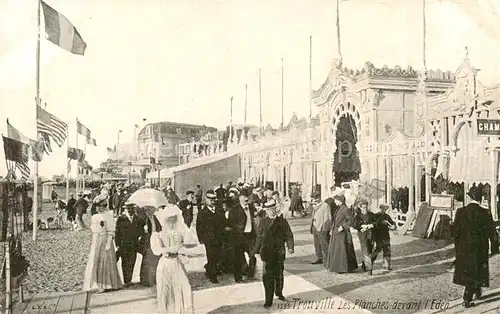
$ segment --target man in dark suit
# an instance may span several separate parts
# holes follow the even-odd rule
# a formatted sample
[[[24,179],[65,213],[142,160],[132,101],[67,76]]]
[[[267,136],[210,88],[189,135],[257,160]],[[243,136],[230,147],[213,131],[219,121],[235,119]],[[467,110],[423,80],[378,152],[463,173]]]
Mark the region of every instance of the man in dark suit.
[[[223,186],[223,184],[220,184],[219,189],[218,187],[215,191],[216,197],[217,195],[217,200],[222,204],[225,200],[227,195],[227,191]]]
[[[206,193],[205,200],[206,204],[199,213],[196,225],[197,233],[200,243],[204,244],[207,256],[206,275],[209,280],[213,283],[218,283],[217,276],[221,262],[222,254],[222,243],[225,224],[225,216],[224,211],[220,208],[215,206],[216,196],[213,190],[208,190]]]
[[[268,215],[261,220],[258,226],[257,237],[253,253],[259,254],[264,264],[263,283],[265,291],[265,302],[264,307],[268,308],[273,304],[273,296],[275,295],[282,301],[286,300],[283,295],[284,275],[284,263],[286,252],[285,247],[285,243],[291,255],[294,251],[294,240],[292,231],[287,221],[283,216],[274,200],[269,200],[264,206]]]
[[[456,215],[454,223],[454,236],[456,256],[455,269],[453,280],[454,284],[465,286],[463,298],[465,308],[476,306],[472,301],[474,294],[478,300],[481,296],[481,287],[489,287],[489,240],[492,243],[491,248],[492,254],[497,254],[499,250],[498,240],[490,211],[480,207],[480,202],[482,198],[482,192],[478,187],[472,186],[467,194],[471,198],[471,202],[465,207],[458,209]]]
[[[193,204],[194,192],[192,191],[187,191],[186,194],[186,199],[181,200],[178,205],[182,212],[182,215],[184,219],[185,224],[189,227],[190,227],[193,220]]]
[[[114,213],[115,217],[119,216],[121,213],[122,208],[124,204],[124,196],[121,185],[120,184],[117,188],[116,192],[112,197],[112,208],[114,209]]]
[[[136,259],[139,239],[143,234],[144,230],[142,221],[135,213],[135,204],[131,203],[127,203],[123,206],[124,210],[123,214],[119,216],[116,223],[115,242],[117,249],[117,262],[121,257],[122,261],[122,269],[125,287],[131,284],[132,277]]]
[[[249,256],[249,265],[247,271],[248,278],[253,278],[255,271],[256,259],[252,252],[255,243],[256,235],[255,220],[254,220],[256,210],[254,206],[248,203],[248,197],[244,194],[240,194],[239,199],[239,203],[230,210],[227,222],[228,226],[228,229],[232,231],[234,254],[234,278],[237,283],[243,282],[242,274],[246,264],[245,251]]]

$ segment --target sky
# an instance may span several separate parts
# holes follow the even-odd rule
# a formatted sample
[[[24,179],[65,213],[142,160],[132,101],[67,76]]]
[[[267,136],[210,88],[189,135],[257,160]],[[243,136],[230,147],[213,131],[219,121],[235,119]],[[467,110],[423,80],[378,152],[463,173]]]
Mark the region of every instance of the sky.
[[[75,124],[76,117],[91,130],[98,143],[98,147],[87,147],[87,159],[95,168],[107,157],[106,148],[117,144],[118,130],[122,129],[121,142],[131,141],[134,136],[134,124],[143,125],[143,117],[149,122],[170,121],[207,125],[222,128],[229,124],[230,99],[233,95],[233,123],[243,124],[244,117],[245,84],[248,85],[248,124],[259,125],[258,68],[262,71],[263,126],[269,123],[277,128],[281,122],[281,57],[284,61],[284,88],[285,124],[295,112],[299,116],[307,116],[309,112],[309,36],[312,36],[312,87],[317,90],[325,80],[333,60],[337,56],[336,1],[236,0],[86,0],[45,0],[49,5],[66,16],[76,27],[87,44],[85,56],[68,53],[42,38],[40,82],[42,100],[47,103],[47,110],[70,124],[69,146],[76,146]],[[378,67],[399,65],[419,68],[422,63],[422,2],[415,0],[348,0],[340,3],[341,48],[345,67],[360,68],[369,60]],[[479,78],[485,85],[500,82],[500,36],[499,1],[483,1],[479,6],[472,0],[427,0],[427,68],[455,71],[463,60],[467,45],[472,64],[481,70]],[[0,8],[0,132],[6,134],[5,118],[26,135],[35,139],[35,64],[37,17],[36,0],[1,0]],[[64,174],[66,166],[64,147],[56,150],[39,165],[40,175],[49,177],[54,174]],[[6,174],[2,143],[0,143],[0,175]]]

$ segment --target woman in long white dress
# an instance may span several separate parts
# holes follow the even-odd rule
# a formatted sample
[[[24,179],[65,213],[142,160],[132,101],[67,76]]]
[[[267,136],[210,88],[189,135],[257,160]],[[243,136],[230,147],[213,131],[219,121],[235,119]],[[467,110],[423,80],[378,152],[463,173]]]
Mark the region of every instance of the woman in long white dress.
[[[193,298],[191,286],[184,266],[179,258],[179,253],[184,248],[195,247],[197,244],[187,225],[184,222],[180,211],[177,206],[170,205],[157,215],[163,229],[159,232],[154,232],[151,237],[151,249],[155,255],[161,255],[158,265],[156,274],[157,294],[158,309],[160,313],[194,313]]]
[[[90,227],[93,235],[91,247],[84,278],[83,290],[88,291],[97,289],[100,292],[115,290],[122,288],[123,284],[120,278],[116,261],[116,254],[113,239],[115,231],[115,223],[112,212],[107,209],[108,202],[107,197],[105,195],[96,197],[95,201],[97,205],[98,214],[92,216]]]

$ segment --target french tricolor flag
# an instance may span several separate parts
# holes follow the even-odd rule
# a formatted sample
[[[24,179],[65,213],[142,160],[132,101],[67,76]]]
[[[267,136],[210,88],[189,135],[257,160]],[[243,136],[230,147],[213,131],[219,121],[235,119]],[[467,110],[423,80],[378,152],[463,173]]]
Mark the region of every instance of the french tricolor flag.
[[[58,46],[74,54],[84,55],[87,46],[80,35],[77,30],[65,16],[55,10],[43,1],[41,3],[43,9],[45,24],[46,39]]]

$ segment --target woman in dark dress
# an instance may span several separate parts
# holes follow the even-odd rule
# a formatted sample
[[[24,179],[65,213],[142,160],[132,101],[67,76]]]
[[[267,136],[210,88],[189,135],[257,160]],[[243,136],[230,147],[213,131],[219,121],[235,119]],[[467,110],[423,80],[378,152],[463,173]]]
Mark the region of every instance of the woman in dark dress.
[[[161,225],[159,221],[153,212],[153,208],[145,208],[145,214],[144,234],[141,239],[140,248],[142,251],[141,253],[143,256],[140,273],[140,281],[141,285],[148,286],[154,286],[156,283],[156,273],[157,267],[160,257],[155,255],[151,249],[150,240],[152,233],[161,231]]]
[[[352,237],[350,229],[353,225],[354,219],[351,209],[348,208],[345,202],[345,195],[335,195],[333,198],[338,208],[335,214],[332,218],[333,222],[331,231],[331,235],[326,263],[326,267],[330,272],[343,273],[352,272],[358,268],[355,254]]]

